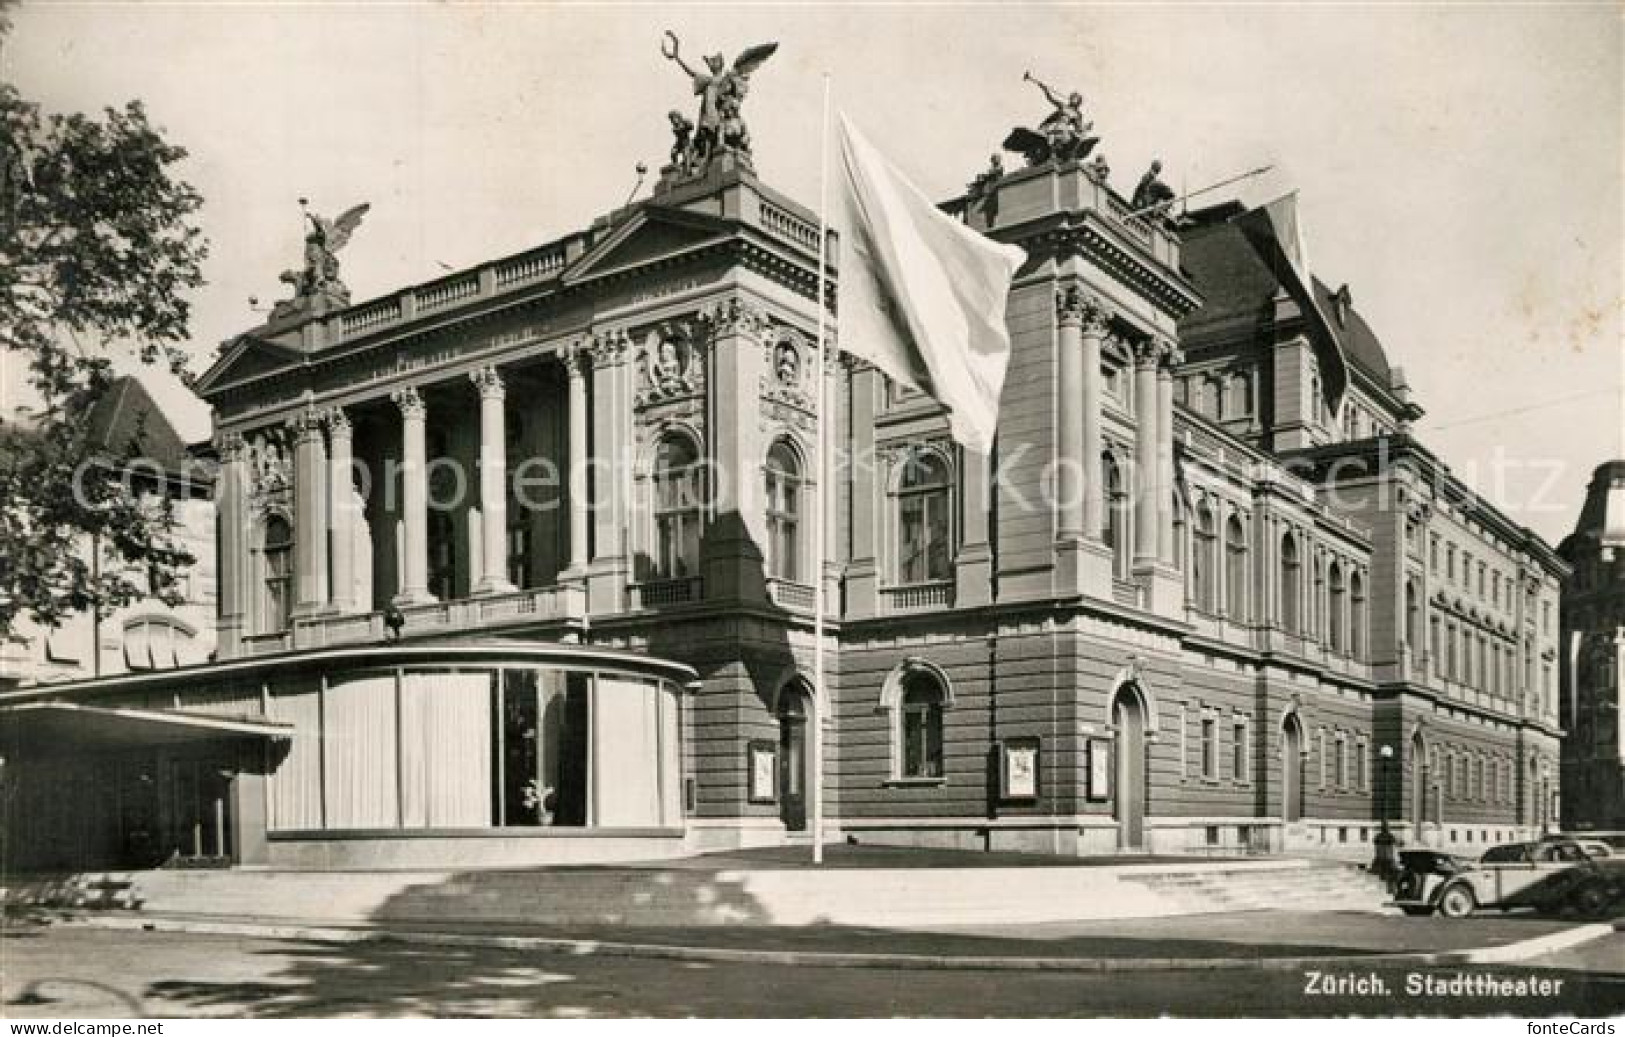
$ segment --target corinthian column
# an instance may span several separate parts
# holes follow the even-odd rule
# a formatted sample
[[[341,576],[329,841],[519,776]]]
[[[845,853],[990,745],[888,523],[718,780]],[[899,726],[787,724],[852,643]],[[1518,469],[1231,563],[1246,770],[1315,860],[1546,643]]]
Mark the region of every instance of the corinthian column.
[[[357,606],[355,582],[355,545],[357,513],[353,480],[353,427],[341,408],[333,408],[325,416],[329,440],[329,501],[331,536],[331,598],[335,611],[353,612]]]
[[[568,473],[567,484],[569,496],[569,572],[579,578],[584,578],[589,560],[589,510],[588,455],[587,370],[591,364],[591,355],[582,348],[565,357],[568,386]]]
[[[1159,542],[1158,522],[1160,497],[1163,491],[1160,482],[1160,421],[1158,413],[1158,371],[1160,350],[1155,342],[1143,341],[1135,345],[1135,417],[1136,421],[1135,558],[1136,566],[1155,564],[1158,558]]]
[[[1163,564],[1172,566],[1175,559],[1174,530],[1172,496],[1175,483],[1175,473],[1173,455],[1174,436],[1173,415],[1173,370],[1183,359],[1183,353],[1171,342],[1165,341],[1159,344],[1158,395],[1157,407],[1159,492],[1157,500],[1159,540],[1159,557]],[[1223,573],[1222,558],[1217,571]],[[1218,534],[1223,535],[1222,527]]]
[[[1084,500],[1090,478],[1087,457],[1084,451],[1084,413],[1091,409],[1086,397],[1082,334],[1086,305],[1081,291],[1075,284],[1057,288],[1058,451],[1058,474],[1056,489],[1058,499],[1057,540],[1074,541],[1084,538],[1086,525]]]
[[[295,565],[296,613],[306,615],[323,610],[328,602],[328,577],[327,554],[328,531],[326,453],[320,418],[314,411],[306,411],[288,422],[294,438],[295,518]]]
[[[398,592],[394,600],[396,604],[409,605],[435,601],[427,586],[427,560],[426,407],[416,388],[408,386],[395,392],[391,397],[400,410],[402,421],[402,522],[404,529],[404,546]]]
[[[485,367],[471,373],[470,377],[477,389],[480,402],[480,442],[479,475],[482,530],[482,574],[473,587],[473,594],[493,594],[508,593],[517,589],[507,577],[507,535],[506,504],[507,500],[505,442],[505,385],[494,367]]]

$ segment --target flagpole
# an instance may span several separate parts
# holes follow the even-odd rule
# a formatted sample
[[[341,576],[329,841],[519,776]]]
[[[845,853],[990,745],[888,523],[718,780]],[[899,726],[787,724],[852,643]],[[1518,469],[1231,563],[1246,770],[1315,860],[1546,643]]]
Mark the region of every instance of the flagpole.
[[[1273,169],[1273,165],[1266,165],[1211,184],[1193,191],[1186,192],[1174,198],[1137,209],[1129,213],[1129,217],[1141,217],[1166,207],[1170,207],[1176,202],[1185,203],[1185,211],[1188,211],[1188,200],[1249,178],[1261,175]]]
[[[824,858],[823,835],[824,805],[824,732],[829,700],[825,686],[824,641],[825,591],[825,494],[830,492],[825,418],[828,402],[826,363],[826,302],[828,227],[827,206],[830,78],[827,72],[823,76],[822,110],[820,127],[818,264],[815,301],[817,316],[816,335],[815,492],[813,524],[814,560],[813,572],[814,706],[811,736],[813,761],[812,804],[812,833],[813,863],[822,865]]]

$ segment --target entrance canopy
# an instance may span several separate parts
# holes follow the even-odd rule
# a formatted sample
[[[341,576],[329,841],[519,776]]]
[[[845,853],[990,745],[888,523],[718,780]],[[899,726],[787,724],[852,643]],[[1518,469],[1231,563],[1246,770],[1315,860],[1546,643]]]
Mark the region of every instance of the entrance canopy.
[[[35,702],[0,708],[0,742],[8,751],[23,747],[37,748],[54,744],[85,744],[116,747],[160,746],[248,738],[292,738],[293,726],[266,720],[226,717],[190,712],[89,706],[70,702]]]

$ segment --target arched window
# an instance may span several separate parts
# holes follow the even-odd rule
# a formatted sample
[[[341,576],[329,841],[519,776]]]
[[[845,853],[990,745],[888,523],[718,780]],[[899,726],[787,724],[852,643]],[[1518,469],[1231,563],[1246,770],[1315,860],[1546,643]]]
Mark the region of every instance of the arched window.
[[[785,439],[774,443],[768,454],[766,468],[766,509],[769,576],[791,582],[800,579],[800,514],[802,478],[800,460]]]
[[[1188,546],[1186,542],[1187,528],[1186,508],[1183,494],[1176,487],[1170,507],[1174,528],[1174,560],[1175,568],[1188,574],[1187,560]]]
[[[1301,586],[1302,572],[1296,540],[1290,533],[1283,536],[1280,553],[1281,561],[1279,576],[1280,622],[1286,631],[1296,634],[1301,633]]]
[[[263,559],[265,595],[262,610],[262,630],[271,633],[287,629],[290,623],[294,594],[294,582],[292,562],[293,532],[290,522],[280,516],[272,516],[266,521],[263,539]]]
[[[1225,540],[1226,562],[1226,610],[1230,619],[1237,622],[1247,622],[1247,590],[1249,578],[1247,559],[1248,550],[1243,526],[1239,518],[1233,514],[1227,521]]]
[[[1349,577],[1349,628],[1348,645],[1350,657],[1361,662],[1365,657],[1366,633],[1366,601],[1363,578],[1358,570],[1351,569]]]
[[[1129,541],[1129,501],[1123,482],[1122,472],[1111,452],[1103,454],[1102,465],[1106,495],[1106,512],[1103,538],[1106,545],[1112,550],[1114,576],[1119,579],[1129,579],[1131,572],[1131,549]]]
[[[1209,613],[1216,611],[1217,607],[1215,578],[1216,538],[1213,513],[1204,501],[1196,507],[1193,549],[1189,576],[1194,600],[1198,608]]]
[[[195,636],[191,630],[172,618],[165,616],[145,616],[125,622],[123,634],[123,643],[126,666],[133,671],[173,668],[191,662],[189,648]]]
[[[903,462],[897,495],[898,519],[898,581],[904,585],[952,579],[951,498],[948,466],[941,456],[932,451],[914,451]]]
[[[1330,565],[1328,573],[1329,597],[1327,618],[1326,643],[1330,650],[1337,652],[1347,651],[1347,642],[1345,632],[1345,586],[1341,566],[1334,560]]]
[[[944,692],[938,680],[928,672],[914,671],[904,677],[898,719],[899,725],[898,742],[901,752],[899,778],[938,778],[943,776],[943,722]]]
[[[655,577],[667,579],[687,577],[698,573],[703,473],[697,447],[692,438],[680,433],[670,433],[658,444],[653,475],[654,507],[656,532],[653,564]]]

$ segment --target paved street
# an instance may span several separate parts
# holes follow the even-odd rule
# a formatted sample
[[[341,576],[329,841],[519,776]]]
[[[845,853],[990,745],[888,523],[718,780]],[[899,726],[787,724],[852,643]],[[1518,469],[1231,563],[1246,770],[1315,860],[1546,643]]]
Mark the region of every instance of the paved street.
[[[471,950],[384,943],[339,945],[198,935],[50,927],[10,931],[0,950],[0,991],[8,1017],[128,1016],[137,1008],[160,1016],[713,1016],[1046,1016],[1434,1014],[1595,1015],[1625,1010],[1625,935],[1552,957],[1550,967],[1327,970],[1335,985],[1365,991],[1311,995],[1304,970],[1083,973],[823,968],[758,964],[704,964],[606,957]],[[1550,993],[1504,997],[1406,994],[1407,975],[1444,981],[1458,976],[1547,981]]]

